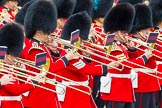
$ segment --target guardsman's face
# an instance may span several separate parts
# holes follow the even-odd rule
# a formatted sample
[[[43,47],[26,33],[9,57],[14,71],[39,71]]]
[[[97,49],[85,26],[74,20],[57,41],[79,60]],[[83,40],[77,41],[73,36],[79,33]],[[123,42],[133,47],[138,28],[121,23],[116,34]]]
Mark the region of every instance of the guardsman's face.
[[[43,33],[43,31],[39,30],[37,31],[36,32],[34,36],[34,38],[38,39],[38,40],[43,42],[46,43],[47,43],[49,39],[48,38],[48,34],[47,33]]]
[[[85,50],[87,51],[82,51],[82,55],[88,57],[90,57],[90,52],[91,52],[88,48],[84,47],[80,47]]]
[[[42,36],[42,40],[44,43],[48,43],[49,40],[48,35],[47,33],[43,33],[41,34]]]

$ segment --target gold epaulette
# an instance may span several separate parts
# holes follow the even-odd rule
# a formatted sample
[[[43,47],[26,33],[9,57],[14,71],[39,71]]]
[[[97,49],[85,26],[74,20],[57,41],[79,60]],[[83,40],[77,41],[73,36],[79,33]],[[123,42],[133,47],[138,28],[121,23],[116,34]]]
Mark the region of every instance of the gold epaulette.
[[[116,42],[114,42],[112,46],[112,48],[111,52],[115,51],[119,51],[123,53],[116,55],[116,58],[119,60],[117,61],[122,61],[126,59],[127,59],[127,58],[122,49],[118,46]],[[126,50],[127,49],[126,46],[125,46],[121,44],[121,48],[122,47]]]
[[[28,53],[32,50],[40,50],[40,51],[44,52],[44,49],[43,49],[39,46],[37,42],[33,42],[32,45],[33,46],[29,49]]]
[[[50,65],[50,58],[46,58],[46,63],[43,65],[39,67],[42,69],[41,74],[44,76],[46,76],[48,71],[49,71]]]
[[[114,42],[112,46],[112,48],[111,52],[114,51],[119,51],[123,52],[119,46],[118,46],[116,42]]]
[[[122,54],[116,55],[116,58],[119,59],[117,60],[121,62],[127,59],[126,55],[124,53],[120,53]]]

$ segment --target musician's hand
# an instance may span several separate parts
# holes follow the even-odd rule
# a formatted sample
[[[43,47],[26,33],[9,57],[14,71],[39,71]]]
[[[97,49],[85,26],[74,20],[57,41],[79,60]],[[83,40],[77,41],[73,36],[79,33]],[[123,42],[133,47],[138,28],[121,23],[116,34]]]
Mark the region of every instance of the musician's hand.
[[[47,46],[52,52],[57,53],[58,49],[57,51],[58,45],[56,41],[53,40],[55,39],[50,39],[52,40],[48,42],[47,45]]]
[[[119,65],[119,62],[115,61],[111,62],[108,64],[108,69],[111,69],[115,67],[116,69]]]
[[[91,36],[95,36],[96,34],[95,30],[91,30],[89,34]]]
[[[1,85],[13,84],[15,80],[12,75],[8,74],[5,75],[0,78],[0,81]]]
[[[152,51],[150,50],[145,50],[145,53],[144,54],[146,57],[148,59],[152,57]]]
[[[21,68],[22,69],[26,69],[26,66],[23,64],[19,62],[18,62],[14,65],[17,67]]]
[[[35,77],[36,81],[39,83],[44,83],[44,81],[45,77],[43,75],[39,74],[38,73]]]
[[[65,56],[67,59],[67,60],[71,61],[69,60],[78,59],[79,59],[79,54],[75,51],[72,50],[68,52]]]

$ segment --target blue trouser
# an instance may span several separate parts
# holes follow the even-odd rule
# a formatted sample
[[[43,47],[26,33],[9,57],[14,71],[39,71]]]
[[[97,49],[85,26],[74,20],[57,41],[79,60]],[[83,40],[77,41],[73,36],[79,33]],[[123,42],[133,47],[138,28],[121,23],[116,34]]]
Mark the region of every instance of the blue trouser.
[[[95,101],[96,99],[99,95],[98,95],[100,87],[100,77],[102,76],[94,76],[94,84],[93,85],[92,96]]]
[[[162,87],[161,85],[161,90],[155,93],[155,98],[156,108],[162,108]]]
[[[134,105],[132,101],[132,103],[130,102],[115,102],[107,101],[106,104],[106,108],[134,108]]]
[[[101,76],[95,76],[94,79],[94,84],[92,94],[92,96],[97,106],[97,108],[104,108],[104,106],[106,102],[106,101],[100,99],[100,91],[99,93],[100,87],[100,80]]]
[[[135,108],[156,108],[154,97],[153,92],[149,92],[147,93],[135,93],[136,102],[134,102],[134,104]]]

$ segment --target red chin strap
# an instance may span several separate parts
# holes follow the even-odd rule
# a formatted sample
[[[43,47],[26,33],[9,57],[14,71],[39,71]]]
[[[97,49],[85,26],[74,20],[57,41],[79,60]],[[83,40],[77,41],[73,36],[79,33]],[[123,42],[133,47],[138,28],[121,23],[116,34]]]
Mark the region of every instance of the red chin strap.
[[[150,32],[154,32],[155,30],[156,29],[152,28],[151,27]]]
[[[134,36],[131,34],[126,35],[129,37],[130,37]]]

